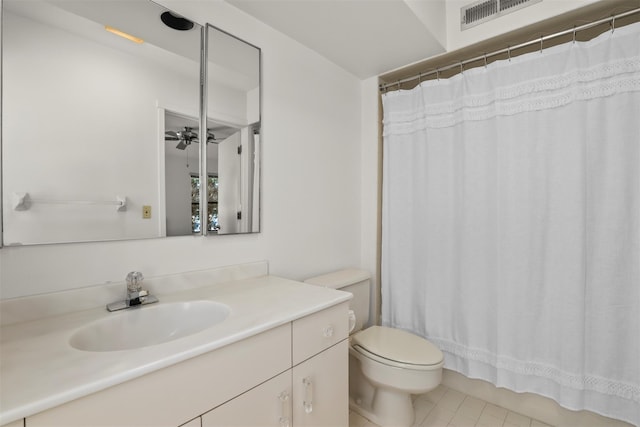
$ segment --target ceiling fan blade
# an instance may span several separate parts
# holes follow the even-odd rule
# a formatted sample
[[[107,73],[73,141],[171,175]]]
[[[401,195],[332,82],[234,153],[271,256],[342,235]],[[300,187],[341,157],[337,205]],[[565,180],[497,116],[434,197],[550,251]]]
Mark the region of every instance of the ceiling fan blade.
[[[166,131],[165,134],[165,141],[175,141],[180,139],[177,133],[173,131]]]

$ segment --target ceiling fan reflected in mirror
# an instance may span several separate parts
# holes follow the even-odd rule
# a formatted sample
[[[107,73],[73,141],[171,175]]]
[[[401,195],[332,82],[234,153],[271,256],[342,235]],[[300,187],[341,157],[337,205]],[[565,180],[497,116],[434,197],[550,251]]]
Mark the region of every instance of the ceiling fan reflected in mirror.
[[[177,149],[183,150],[192,143],[199,143],[199,139],[198,130],[190,127],[185,127],[180,130],[176,131],[170,130],[165,132],[165,141],[178,141],[178,144],[176,146]],[[216,138],[214,134],[211,130],[207,130],[207,143],[218,143],[222,140]]]

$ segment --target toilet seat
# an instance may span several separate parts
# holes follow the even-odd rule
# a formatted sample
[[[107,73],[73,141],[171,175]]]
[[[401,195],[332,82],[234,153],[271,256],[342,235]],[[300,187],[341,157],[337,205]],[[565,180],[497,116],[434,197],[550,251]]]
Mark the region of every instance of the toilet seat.
[[[442,352],[433,344],[421,337],[402,330],[379,326],[373,326],[352,335],[352,344],[354,349],[363,355],[386,365],[413,370],[430,370],[442,368],[444,358]]]

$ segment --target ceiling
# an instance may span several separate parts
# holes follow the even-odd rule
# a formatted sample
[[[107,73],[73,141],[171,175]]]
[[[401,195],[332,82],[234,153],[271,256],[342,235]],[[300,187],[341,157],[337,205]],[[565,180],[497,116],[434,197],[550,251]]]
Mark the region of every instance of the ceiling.
[[[376,76],[444,52],[446,37],[446,0],[225,0],[230,4],[313,50],[360,79]],[[172,63],[184,73],[186,69],[182,60],[171,61],[164,57],[175,54],[191,59],[195,65],[199,59],[198,31],[175,32],[156,22],[145,18],[155,13],[159,15],[163,8],[151,2],[102,0],[34,0],[27,2],[20,0],[7,0],[7,8],[41,21],[58,20],[63,27],[75,32],[92,33],[106,43],[118,43],[103,31],[96,31],[95,22],[106,23],[131,34],[142,36],[146,42],[143,47],[124,46],[139,54],[145,49],[149,55],[162,56],[163,62]],[[247,76],[249,82],[257,81],[256,76]],[[68,19],[75,19],[73,26],[68,23]],[[124,14],[120,9],[120,5],[127,8]],[[155,45],[163,48],[154,50]],[[245,70],[251,67],[238,67]]]
[[[234,6],[317,52],[360,79],[364,79],[384,73],[445,51],[446,29],[446,16],[445,0],[238,0],[225,0]]]

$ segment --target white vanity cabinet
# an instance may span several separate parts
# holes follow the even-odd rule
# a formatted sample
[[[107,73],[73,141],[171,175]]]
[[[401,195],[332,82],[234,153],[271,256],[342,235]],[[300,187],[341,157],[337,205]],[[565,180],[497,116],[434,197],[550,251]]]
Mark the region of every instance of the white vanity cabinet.
[[[261,426],[285,427],[320,426],[348,426],[348,305],[344,303],[324,310],[291,322],[292,334],[292,369],[207,413],[202,416],[202,427]]]
[[[348,388],[346,382],[348,375],[346,357],[348,350],[348,341],[344,340],[337,344],[271,380],[216,408],[202,416],[202,427],[247,427],[251,426],[270,427],[335,426],[348,426]]]
[[[196,417],[289,369],[291,365],[291,324],[286,324],[202,355],[86,396],[62,405],[26,418],[26,427],[60,426],[71,427],[125,426],[176,427]]]
[[[348,426],[348,301],[336,305],[194,358],[78,399],[26,418],[26,427],[63,426],[140,426],[195,427],[236,426]]]

